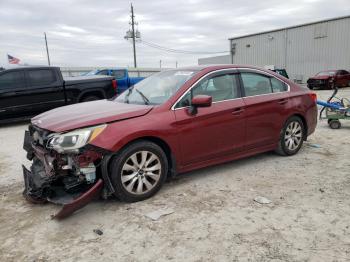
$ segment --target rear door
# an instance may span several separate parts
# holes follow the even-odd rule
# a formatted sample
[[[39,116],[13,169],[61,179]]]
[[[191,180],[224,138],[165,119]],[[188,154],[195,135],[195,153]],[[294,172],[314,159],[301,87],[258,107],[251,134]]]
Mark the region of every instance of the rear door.
[[[288,109],[292,107],[292,102],[289,98],[288,85],[273,76],[262,71],[248,70],[240,70],[241,83],[243,87],[246,119],[246,150],[249,150],[273,144],[278,142],[280,132],[284,123],[287,118],[289,110]]]
[[[26,113],[24,108],[28,100],[26,96],[22,96],[21,93],[26,90],[26,84],[24,76],[24,70],[11,70],[9,71],[0,72],[0,120],[11,118],[21,117],[25,115]]]
[[[225,71],[216,73],[206,77],[199,82],[189,91],[182,98],[175,106],[174,110],[179,134],[179,141],[182,153],[182,162],[185,166],[241,151],[243,149],[245,141],[245,134],[244,103],[241,97],[237,75],[232,71]],[[190,101],[193,97],[202,94],[212,96],[213,102],[210,107],[202,108],[198,108],[198,113],[192,116],[189,112]]]
[[[21,93],[22,95],[28,97],[29,102],[27,105],[28,110],[32,111],[36,113],[42,112],[50,109],[65,105],[65,99],[62,81],[56,71],[47,67],[42,69],[29,69],[25,70],[25,74],[27,85],[27,89]]]

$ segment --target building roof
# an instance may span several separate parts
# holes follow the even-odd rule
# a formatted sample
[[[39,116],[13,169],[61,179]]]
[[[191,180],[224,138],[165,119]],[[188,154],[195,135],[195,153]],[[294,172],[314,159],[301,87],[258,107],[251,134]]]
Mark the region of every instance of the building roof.
[[[326,20],[321,20],[313,22],[306,23],[292,26],[281,28],[272,30],[259,32],[236,37],[229,38],[229,40],[233,40],[248,37],[258,35],[275,32],[285,30],[301,27],[316,24],[321,23],[338,20],[350,18],[350,15],[346,16],[342,16],[334,18],[324,19]]]

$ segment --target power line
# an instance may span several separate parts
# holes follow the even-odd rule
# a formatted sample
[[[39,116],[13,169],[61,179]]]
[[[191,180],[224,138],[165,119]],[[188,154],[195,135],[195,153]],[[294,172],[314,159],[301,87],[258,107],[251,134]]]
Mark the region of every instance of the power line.
[[[160,50],[167,52],[179,53],[186,54],[214,54],[225,53],[229,53],[229,51],[197,51],[181,50],[169,48],[147,41],[141,39],[140,42],[147,46]]]

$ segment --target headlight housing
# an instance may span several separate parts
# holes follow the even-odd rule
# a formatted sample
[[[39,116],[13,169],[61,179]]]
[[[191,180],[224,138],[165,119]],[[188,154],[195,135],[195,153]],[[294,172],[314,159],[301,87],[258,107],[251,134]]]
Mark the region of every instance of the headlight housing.
[[[107,125],[98,125],[100,126],[88,127],[90,128],[79,129],[69,132],[61,134],[57,133],[51,134],[46,147],[56,150],[59,153],[67,152],[71,152],[73,153],[78,152],[78,149],[84,146],[90,142],[94,139],[105,129]]]

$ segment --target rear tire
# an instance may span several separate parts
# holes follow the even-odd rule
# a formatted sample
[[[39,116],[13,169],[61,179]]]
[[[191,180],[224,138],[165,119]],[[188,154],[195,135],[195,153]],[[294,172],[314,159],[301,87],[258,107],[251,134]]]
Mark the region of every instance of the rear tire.
[[[116,190],[115,195],[121,200],[127,202],[137,202],[149,198],[158,192],[166,179],[168,171],[168,163],[167,158],[163,150],[156,144],[145,140],[144,140],[142,140],[131,144],[122,149],[118,155],[112,160],[110,173],[111,181]]]
[[[302,121],[299,117],[295,116],[292,116],[287,120],[280,133],[280,138],[278,143],[278,147],[275,151],[280,155],[285,156],[290,156],[295,154],[299,151],[302,146],[305,134],[305,129],[304,125]]]
[[[83,97],[82,102],[87,102],[99,100],[102,98],[95,96],[88,96],[84,98]]]

